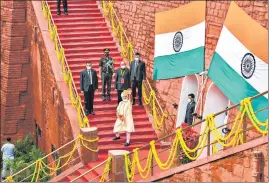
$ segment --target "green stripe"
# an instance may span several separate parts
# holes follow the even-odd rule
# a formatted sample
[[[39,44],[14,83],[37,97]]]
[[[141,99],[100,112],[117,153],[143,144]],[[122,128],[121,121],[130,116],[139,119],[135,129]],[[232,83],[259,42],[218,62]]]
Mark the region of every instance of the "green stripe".
[[[218,87],[234,104],[239,103],[243,99],[249,97],[255,96],[256,95],[260,93],[254,88],[242,77],[231,67],[227,64],[225,60],[216,52],[215,52],[208,72],[208,76]],[[262,97],[257,98],[252,101],[252,105],[255,112],[263,108],[268,106],[268,100],[266,97],[262,96]],[[256,114],[260,121],[264,121],[269,118],[268,117],[268,109],[267,109]]]
[[[202,72],[204,69],[204,47],[200,47],[198,48],[184,52],[171,55],[163,56],[161,56],[154,58],[154,65],[153,78],[154,80],[167,79],[180,77],[194,74]]]

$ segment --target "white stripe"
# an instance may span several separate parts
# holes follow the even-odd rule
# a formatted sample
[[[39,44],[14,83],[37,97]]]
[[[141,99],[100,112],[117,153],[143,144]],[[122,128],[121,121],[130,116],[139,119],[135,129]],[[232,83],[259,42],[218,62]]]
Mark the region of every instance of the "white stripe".
[[[253,75],[251,78],[247,79],[244,78],[241,73],[241,61],[243,57],[246,53],[251,53],[225,26],[224,25],[217,45],[216,51],[233,69],[244,79],[251,85],[260,93],[268,90],[268,64],[262,60],[252,53],[253,54],[255,58],[256,62],[256,67]],[[266,97],[268,98],[267,94]]]
[[[183,34],[183,45],[180,51],[181,52],[189,51],[194,49],[205,45],[205,21],[202,22],[198,24],[179,31]],[[176,53],[173,48],[173,40],[176,33],[177,32],[170,32],[172,33],[167,33],[155,35],[155,52],[154,57],[155,57],[174,54]]]

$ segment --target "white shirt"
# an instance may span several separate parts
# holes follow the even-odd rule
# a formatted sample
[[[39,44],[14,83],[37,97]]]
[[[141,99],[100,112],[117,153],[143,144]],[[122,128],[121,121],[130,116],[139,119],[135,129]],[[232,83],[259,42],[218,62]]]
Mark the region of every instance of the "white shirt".
[[[3,145],[1,149],[1,150],[3,153],[3,159],[8,159],[13,160],[14,158],[15,151],[15,147],[14,145],[10,143],[7,143]]]

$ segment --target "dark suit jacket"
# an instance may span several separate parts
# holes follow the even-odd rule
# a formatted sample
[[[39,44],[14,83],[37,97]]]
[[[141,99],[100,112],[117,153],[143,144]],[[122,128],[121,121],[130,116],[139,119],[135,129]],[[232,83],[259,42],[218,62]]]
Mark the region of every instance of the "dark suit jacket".
[[[144,62],[140,60],[138,63],[137,70],[137,76],[136,80],[139,81],[145,80],[146,78],[146,71],[145,64]],[[130,73],[131,81],[133,81],[135,76],[135,61],[132,61],[130,67]]]
[[[185,119],[185,123],[189,123],[187,124],[191,125],[193,121],[193,114],[195,109],[195,105],[196,105],[195,101],[190,102],[192,103],[188,103],[186,111]]]
[[[115,88],[118,90],[125,90],[129,88],[130,88],[130,73],[128,68],[125,68],[124,71],[123,77],[121,75],[121,68],[120,68],[116,71],[115,84]],[[120,84],[122,83],[120,82],[122,78],[124,79],[124,84]]]
[[[80,73],[80,85],[81,91],[85,91],[87,92],[89,88],[90,82],[90,75],[89,77],[88,73],[86,69],[84,70]],[[98,88],[98,80],[96,71],[93,69],[91,69],[92,79],[92,84],[93,90],[99,89]]]

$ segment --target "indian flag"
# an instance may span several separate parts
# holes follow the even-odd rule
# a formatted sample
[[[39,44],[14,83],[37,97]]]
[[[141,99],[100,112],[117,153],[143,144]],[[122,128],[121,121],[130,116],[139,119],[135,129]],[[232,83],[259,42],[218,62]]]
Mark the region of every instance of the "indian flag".
[[[193,74],[199,73],[204,70],[204,57],[205,35],[205,11],[206,1],[196,1],[198,2],[193,2],[181,7],[167,11],[158,13],[155,14],[155,43],[154,64],[153,79],[155,80],[175,78]]]
[[[233,103],[239,103],[243,98],[254,96],[268,90],[268,31],[250,17],[233,2],[231,2],[224,24],[208,73],[208,75],[211,79]],[[255,111],[268,106],[268,95],[260,97],[252,101],[252,105]],[[264,121],[268,118],[268,111],[265,110],[256,114],[259,120]]]

